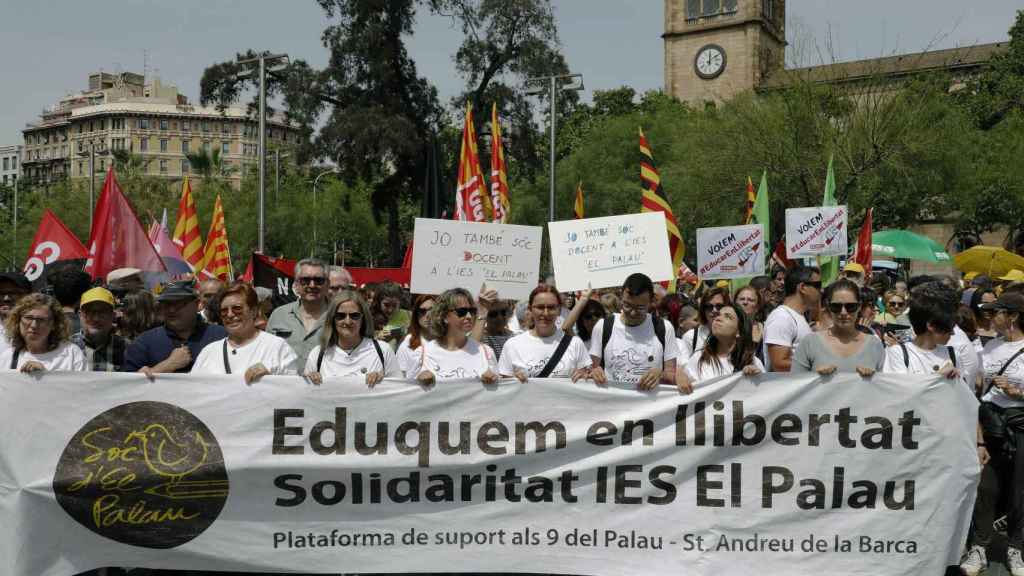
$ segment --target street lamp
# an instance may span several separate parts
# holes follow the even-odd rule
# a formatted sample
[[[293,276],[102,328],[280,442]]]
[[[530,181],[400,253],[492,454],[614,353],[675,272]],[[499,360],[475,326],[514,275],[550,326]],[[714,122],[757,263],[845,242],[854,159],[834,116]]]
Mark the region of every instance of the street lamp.
[[[584,89],[582,74],[570,74],[531,78],[526,80],[527,85],[534,86],[527,89],[525,94],[538,96],[548,92],[550,100],[550,180],[549,203],[549,221],[555,221],[555,168],[556,152],[555,148],[556,142],[556,102],[558,92],[571,90],[580,91]]]
[[[90,231],[92,227],[94,215],[95,193],[95,155],[107,156],[109,152],[105,147],[97,151],[95,141],[89,141],[89,151],[78,152],[78,157],[89,157],[90,187],[90,206],[89,210],[90,218]]]
[[[313,225],[313,245],[311,249],[311,257],[312,257],[317,245],[318,217],[317,187],[319,179],[328,174],[337,173],[337,168],[330,168],[332,169],[327,169],[315,177],[313,183],[313,200],[314,204]]]

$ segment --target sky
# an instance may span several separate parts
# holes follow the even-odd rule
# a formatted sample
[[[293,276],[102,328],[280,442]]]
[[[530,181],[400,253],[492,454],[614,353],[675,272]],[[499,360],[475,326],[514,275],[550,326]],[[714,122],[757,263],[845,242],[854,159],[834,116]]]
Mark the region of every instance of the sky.
[[[89,72],[144,71],[176,86],[192,100],[198,101],[200,78],[205,67],[250,48],[288,54],[321,68],[328,56],[319,39],[327,19],[314,0],[105,0],[99,3],[77,0],[0,0],[0,52],[3,56],[4,81],[0,85],[0,145],[22,143],[21,128],[64,95],[86,88]],[[787,0],[788,62],[797,57],[806,65],[1006,40],[1021,0]],[[586,101],[594,91],[630,85],[639,93],[663,87],[663,2],[685,0],[553,0],[562,46],[572,72],[583,74]],[[452,59],[461,41],[461,33],[447,18],[421,13],[408,46],[421,74],[435,83],[444,102],[462,89],[463,81],[456,73]]]

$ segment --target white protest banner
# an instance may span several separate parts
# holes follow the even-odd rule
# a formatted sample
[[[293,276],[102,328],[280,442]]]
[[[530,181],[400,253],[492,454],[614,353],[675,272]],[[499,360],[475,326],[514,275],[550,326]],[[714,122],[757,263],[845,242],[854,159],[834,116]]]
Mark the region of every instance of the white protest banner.
[[[854,374],[733,377],[708,383],[686,396],[667,386],[650,392],[558,379],[505,380],[495,387],[467,381],[446,382],[426,391],[411,381],[386,381],[369,390],[360,382],[327,381],[315,388],[298,377],[267,377],[248,387],[241,376],[159,376],[152,384],[139,374],[51,373],[39,377],[4,371],[0,381],[0,574],[7,576],[67,576],[100,566],[219,571],[334,573],[493,572],[612,575],[938,574],[958,558],[969,525],[979,473],[974,434],[978,405],[968,388],[944,379],[877,374],[868,380]]]
[[[703,228],[697,229],[697,251],[698,277],[705,279],[728,279],[754,276],[764,274],[765,263],[763,226],[759,224],[742,226]]]
[[[670,280],[675,276],[670,255],[664,214],[656,212],[607,217],[549,222],[552,262],[557,288],[564,292],[622,285],[625,278],[633,273],[642,272],[656,282]]]
[[[785,212],[786,228],[786,253],[788,259],[821,256],[847,256],[847,206],[831,206],[826,207],[792,208]]]
[[[484,284],[490,289],[495,289],[502,299],[525,299],[538,284],[543,231],[542,227],[417,218],[415,222],[411,284],[411,291],[416,294],[438,294],[450,288],[459,287],[467,289],[475,296]]]

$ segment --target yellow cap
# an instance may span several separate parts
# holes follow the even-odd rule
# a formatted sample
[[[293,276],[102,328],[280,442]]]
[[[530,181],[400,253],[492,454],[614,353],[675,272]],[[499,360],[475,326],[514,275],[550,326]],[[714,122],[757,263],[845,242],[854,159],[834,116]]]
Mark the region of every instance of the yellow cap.
[[[716,284],[716,288],[728,288],[730,285],[729,281],[722,279],[724,280],[719,280]]]
[[[969,282],[973,280],[973,279],[977,277],[979,273],[975,271],[971,271],[964,274],[963,280]]]
[[[861,264],[854,262],[848,262],[843,269],[843,272],[853,272],[859,274],[864,274],[865,270]]]
[[[115,299],[112,293],[104,287],[95,287],[83,293],[80,302],[80,307],[93,302],[102,302],[108,304],[113,307],[115,306]]]
[[[1012,269],[1005,275],[999,278],[1000,280],[1009,281],[1015,282],[1024,281],[1024,271],[1016,269]]]

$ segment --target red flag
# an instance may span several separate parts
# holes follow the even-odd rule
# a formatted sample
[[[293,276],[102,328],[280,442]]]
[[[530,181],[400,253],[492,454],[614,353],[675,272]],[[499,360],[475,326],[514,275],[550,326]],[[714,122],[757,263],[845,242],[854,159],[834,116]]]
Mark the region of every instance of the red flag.
[[[456,220],[476,222],[485,222],[489,220],[492,213],[490,200],[486,190],[479,162],[475,130],[473,120],[471,104],[467,104],[458,172],[455,215]]]
[[[41,219],[27,258],[24,269],[25,276],[39,289],[45,286],[45,269],[56,262],[76,261],[84,262],[88,256],[87,250],[77,237],[72,233],[54,213],[46,209]]]
[[[88,243],[89,251],[85,269],[93,278],[104,278],[111,270],[127,267],[132,267],[151,272],[167,272],[162,260],[153,247],[129,202],[122,192],[116,178],[112,165],[105,179],[103,189],[97,203],[93,225]]]
[[[873,208],[869,208],[866,213],[858,238],[853,257],[853,261],[859,264],[864,268],[865,274],[865,279],[870,278],[872,267],[872,232]]]
[[[787,269],[791,268],[794,263],[787,258],[786,251],[785,236],[782,236],[776,245],[772,254],[772,263]]]
[[[413,253],[413,243],[411,239],[407,245],[407,250],[406,250],[401,268],[411,270],[412,261]]]

